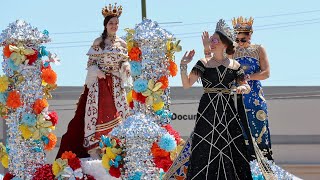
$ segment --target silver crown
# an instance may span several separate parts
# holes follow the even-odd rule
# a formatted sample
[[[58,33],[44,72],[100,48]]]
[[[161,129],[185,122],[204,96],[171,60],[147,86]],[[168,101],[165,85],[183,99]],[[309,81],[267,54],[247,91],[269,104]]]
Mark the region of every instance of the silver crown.
[[[229,40],[234,41],[235,41],[236,37],[236,35],[234,31],[227,25],[223,19],[220,19],[217,23],[215,32],[216,31],[217,31],[221,33],[226,36]]]

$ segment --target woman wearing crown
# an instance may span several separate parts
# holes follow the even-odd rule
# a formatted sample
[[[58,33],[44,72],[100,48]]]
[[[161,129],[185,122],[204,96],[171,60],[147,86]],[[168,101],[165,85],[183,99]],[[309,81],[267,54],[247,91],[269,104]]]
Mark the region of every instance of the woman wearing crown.
[[[250,129],[252,135],[255,139],[260,149],[266,158],[273,161],[271,146],[270,134],[268,120],[268,114],[266,101],[264,97],[263,89],[260,81],[269,78],[270,72],[269,64],[266,52],[264,48],[260,45],[252,44],[250,42],[253,31],[252,24],[253,26],[253,18],[245,19],[247,18],[239,17],[232,20],[234,29],[237,34],[236,42],[238,45],[234,54],[233,53],[233,58],[237,60],[241,65],[244,70],[246,75],[246,79],[251,88],[250,93],[243,95],[243,98]],[[251,145],[249,147],[250,151],[253,158],[254,156]]]
[[[167,173],[166,179],[185,179],[183,178],[198,180],[213,179],[240,180],[247,180],[252,179],[248,157],[241,125],[241,121],[237,113],[237,108],[232,93],[232,84],[236,82],[241,85],[236,88],[237,93],[246,93],[250,92],[250,88],[244,78],[244,73],[237,61],[228,58],[224,53],[225,52],[231,56],[234,52],[233,42],[235,37],[233,32],[221,19],[217,24],[215,32],[210,38],[207,35],[204,40],[208,43],[214,56],[211,58],[204,58],[198,61],[188,76],[187,73],[187,64],[192,61],[195,52],[191,51],[182,58],[180,66],[182,83],[184,88],[190,88],[199,78],[203,86],[204,92],[200,100],[194,132],[177,159]]]
[[[129,110],[126,99],[126,95],[124,87],[124,82],[130,77],[130,68],[126,48],[126,43],[116,35],[118,28],[119,18],[122,12],[122,6],[110,5],[103,8],[102,13],[104,17],[104,31],[101,36],[94,41],[87,54],[89,57],[87,64],[87,74],[84,91],[79,100],[74,117],[69,124],[67,132],[62,136],[61,145],[57,157],[59,158],[64,151],[71,151],[78,155],[77,156],[82,158],[90,156],[94,158],[98,158],[100,153],[98,149],[98,142],[101,136],[109,133],[116,125],[120,123],[122,118],[126,118],[129,114]]]

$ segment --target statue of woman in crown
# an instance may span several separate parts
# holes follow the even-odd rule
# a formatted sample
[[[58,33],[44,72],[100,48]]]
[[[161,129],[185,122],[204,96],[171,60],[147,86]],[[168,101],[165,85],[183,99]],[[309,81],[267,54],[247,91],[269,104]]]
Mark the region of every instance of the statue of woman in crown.
[[[59,158],[64,151],[71,151],[81,158],[89,157],[98,158],[100,153],[98,145],[101,136],[107,134],[124,119],[129,116],[129,108],[126,99],[126,93],[123,85],[130,79],[130,65],[128,61],[126,42],[118,37],[116,33],[118,29],[119,22],[119,18],[122,12],[122,6],[112,5],[111,4],[102,9],[102,13],[104,17],[104,30],[101,36],[94,40],[93,44],[87,54],[89,56],[87,64],[87,75],[83,92],[79,99],[74,117],[69,124],[67,132],[63,135],[60,148],[56,158]]]
[[[260,81],[269,78],[270,73],[270,69],[267,55],[264,47],[260,45],[255,44],[251,44],[251,38],[253,31],[252,24],[253,26],[253,19],[251,16],[249,19],[241,17],[232,19],[234,29],[237,35],[236,41],[237,45],[235,53],[233,54],[233,58],[239,62],[244,70],[246,75],[246,79],[251,88],[250,93],[243,95],[244,104],[248,121],[252,136],[254,137],[260,149],[266,158],[273,161],[271,146],[270,133],[269,129],[268,116],[267,106],[266,101],[264,97],[263,89]],[[252,158],[255,158],[251,146],[249,146]]]

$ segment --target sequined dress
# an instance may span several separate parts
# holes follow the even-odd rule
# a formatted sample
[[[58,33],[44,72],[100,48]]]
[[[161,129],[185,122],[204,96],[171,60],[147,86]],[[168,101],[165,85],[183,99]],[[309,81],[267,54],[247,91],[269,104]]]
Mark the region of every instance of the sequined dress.
[[[248,83],[251,88],[251,93],[243,95],[243,99],[245,107],[245,109],[249,124],[252,136],[254,137],[260,149],[264,155],[266,157],[270,160],[273,160],[271,146],[270,133],[268,119],[268,112],[266,100],[265,100],[262,86],[261,81],[257,80],[249,80]],[[251,45],[250,47],[246,48],[237,47],[235,52],[234,57],[241,65],[245,72],[245,74],[253,74],[260,71],[259,53],[259,49],[260,45]],[[252,153],[251,156],[255,156]],[[251,146],[247,148],[252,148]]]

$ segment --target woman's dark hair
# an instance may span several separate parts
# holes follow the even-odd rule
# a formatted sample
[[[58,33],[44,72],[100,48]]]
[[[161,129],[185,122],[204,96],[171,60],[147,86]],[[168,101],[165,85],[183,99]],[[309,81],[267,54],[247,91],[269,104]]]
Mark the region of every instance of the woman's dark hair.
[[[117,16],[111,15],[109,16],[107,16],[105,17],[103,25],[104,25],[104,30],[101,36],[102,38],[102,40],[99,45],[101,49],[104,49],[105,47],[105,39],[107,38],[108,34],[107,29],[106,27],[108,23],[110,20],[111,19],[114,17],[118,17]]]
[[[234,50],[235,46],[233,45],[233,41],[232,41],[229,39],[224,35],[220,32],[218,31],[215,32],[219,35],[219,37],[220,39],[223,44],[227,45],[226,52],[228,55],[233,55],[235,52],[235,48]]]

